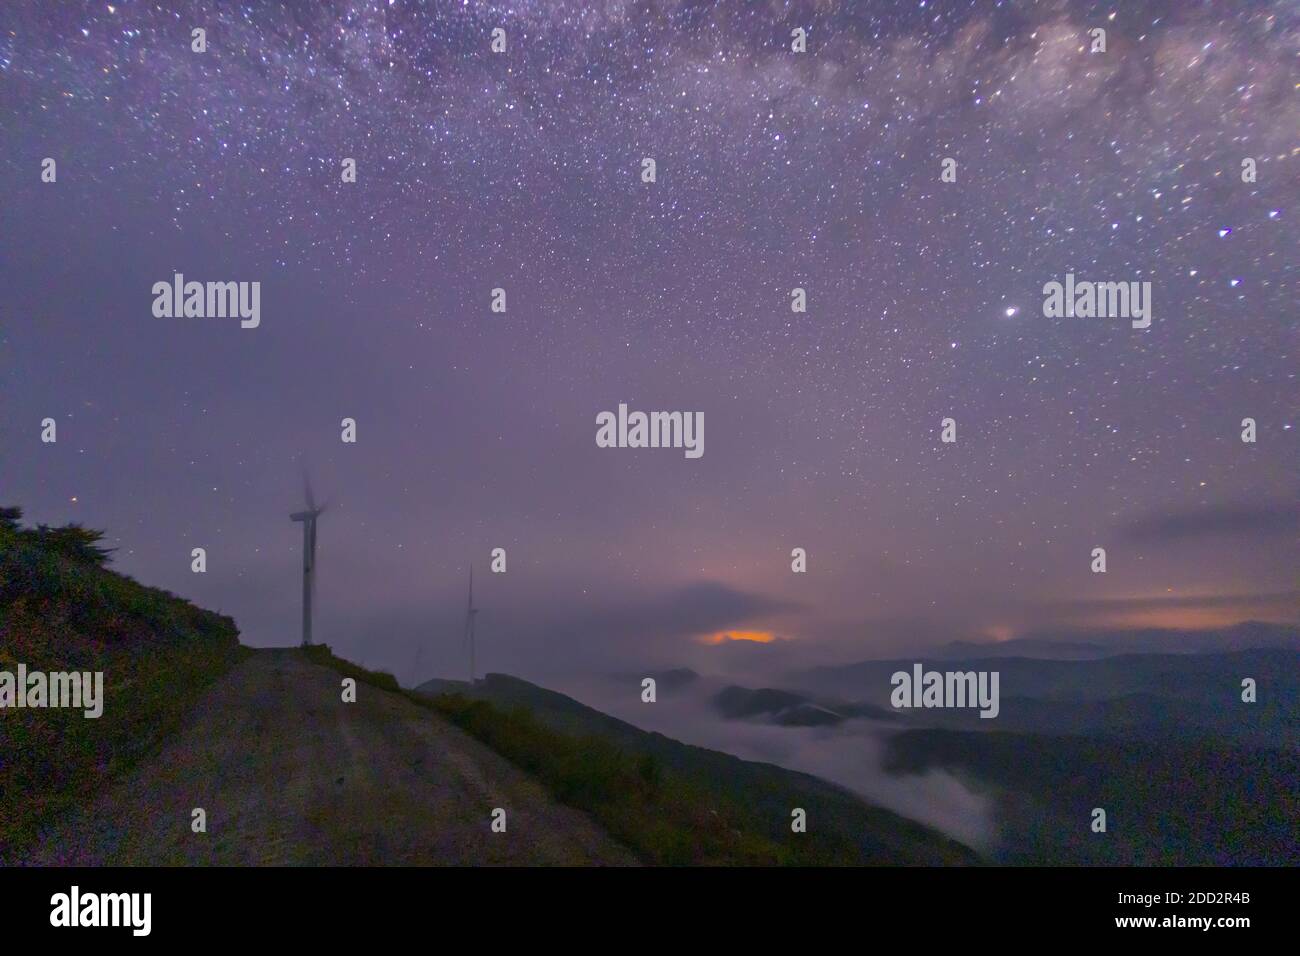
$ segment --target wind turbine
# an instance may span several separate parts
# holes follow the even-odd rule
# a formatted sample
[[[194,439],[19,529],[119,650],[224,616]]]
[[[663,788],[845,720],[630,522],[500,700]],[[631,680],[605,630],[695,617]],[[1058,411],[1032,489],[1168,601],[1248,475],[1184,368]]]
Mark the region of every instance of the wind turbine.
[[[469,682],[472,687],[475,681],[475,619],[479,609],[474,607],[473,596],[473,569],[471,564],[469,579],[469,595],[467,607],[465,638],[469,653],[469,671],[470,675]]]
[[[309,646],[312,642],[312,609],[314,593],[316,554],[316,519],[325,510],[323,505],[318,507],[315,502],[309,478],[304,469],[304,487],[307,510],[289,515],[292,521],[303,523],[303,603],[302,646]]]

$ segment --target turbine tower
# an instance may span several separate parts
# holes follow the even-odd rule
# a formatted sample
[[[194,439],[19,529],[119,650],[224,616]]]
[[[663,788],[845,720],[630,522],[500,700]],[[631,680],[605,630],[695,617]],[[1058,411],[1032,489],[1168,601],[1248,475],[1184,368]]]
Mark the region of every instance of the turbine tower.
[[[316,555],[316,519],[324,510],[324,505],[317,507],[314,498],[309,478],[304,470],[304,486],[307,509],[290,515],[291,521],[303,523],[303,589],[302,646],[306,647],[312,644],[312,608],[313,604]]]
[[[475,618],[479,610],[474,607],[473,594],[473,570],[471,564],[469,578],[469,595],[467,607],[465,638],[469,654],[469,682],[472,687],[475,681]]]

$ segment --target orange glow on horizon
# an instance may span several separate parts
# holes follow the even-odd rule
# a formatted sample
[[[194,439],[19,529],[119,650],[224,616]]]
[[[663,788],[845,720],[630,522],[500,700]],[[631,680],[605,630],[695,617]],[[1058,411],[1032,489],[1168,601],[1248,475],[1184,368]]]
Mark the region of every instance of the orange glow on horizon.
[[[1284,600],[1284,595],[1272,600],[1245,595],[1238,600],[1227,599],[1214,594],[1189,596],[1186,604],[1159,606],[1159,599],[1169,597],[1172,588],[1163,593],[1116,599],[1079,610],[1067,606],[1056,617],[1056,627],[1104,631],[1125,631],[1149,628],[1193,631],[1232,627],[1250,621],[1288,625],[1297,623],[1297,603]],[[1049,626],[1028,621],[986,625],[980,630],[984,637],[998,643],[1020,637],[1026,632],[1041,631]]]
[[[776,638],[772,632],[764,631],[750,631],[728,630],[700,637],[701,642],[710,645],[718,645],[733,641],[746,641],[758,643],[772,643]]]
[[[1097,624],[1122,629],[1146,628],[1199,630],[1232,626],[1251,619],[1287,623],[1285,616],[1279,617],[1265,611],[1253,614],[1240,607],[1207,608],[1188,607],[1155,609],[1099,616]]]

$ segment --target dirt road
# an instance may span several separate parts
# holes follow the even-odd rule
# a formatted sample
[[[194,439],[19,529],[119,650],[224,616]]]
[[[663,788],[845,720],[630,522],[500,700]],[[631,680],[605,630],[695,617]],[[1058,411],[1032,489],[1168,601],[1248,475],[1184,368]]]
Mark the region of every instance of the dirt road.
[[[359,683],[356,703],[342,703],[340,674],[309,662],[294,650],[260,650],[211,687],[182,732],[90,806],[62,823],[30,861],[43,864],[274,865],[395,864],[619,864],[635,860],[582,813],[556,804],[533,779],[460,730],[396,694]],[[192,810],[206,810],[207,833],[192,833]],[[506,833],[491,832],[493,809],[506,810]]]

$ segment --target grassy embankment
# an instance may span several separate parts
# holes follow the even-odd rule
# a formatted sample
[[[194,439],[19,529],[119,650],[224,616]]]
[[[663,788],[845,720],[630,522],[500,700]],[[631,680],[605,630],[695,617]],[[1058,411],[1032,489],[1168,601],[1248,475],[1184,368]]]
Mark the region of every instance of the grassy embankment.
[[[20,662],[30,671],[103,671],[103,716],[86,719],[81,709],[0,709],[0,864],[22,856],[45,824],[90,796],[151,753],[178,727],[207,686],[238,660],[241,650],[234,620],[199,608],[165,591],[148,587],[103,566],[109,555],[97,546],[100,534],[76,527],[24,529],[17,509],[0,509],[0,670],[16,674]]]

